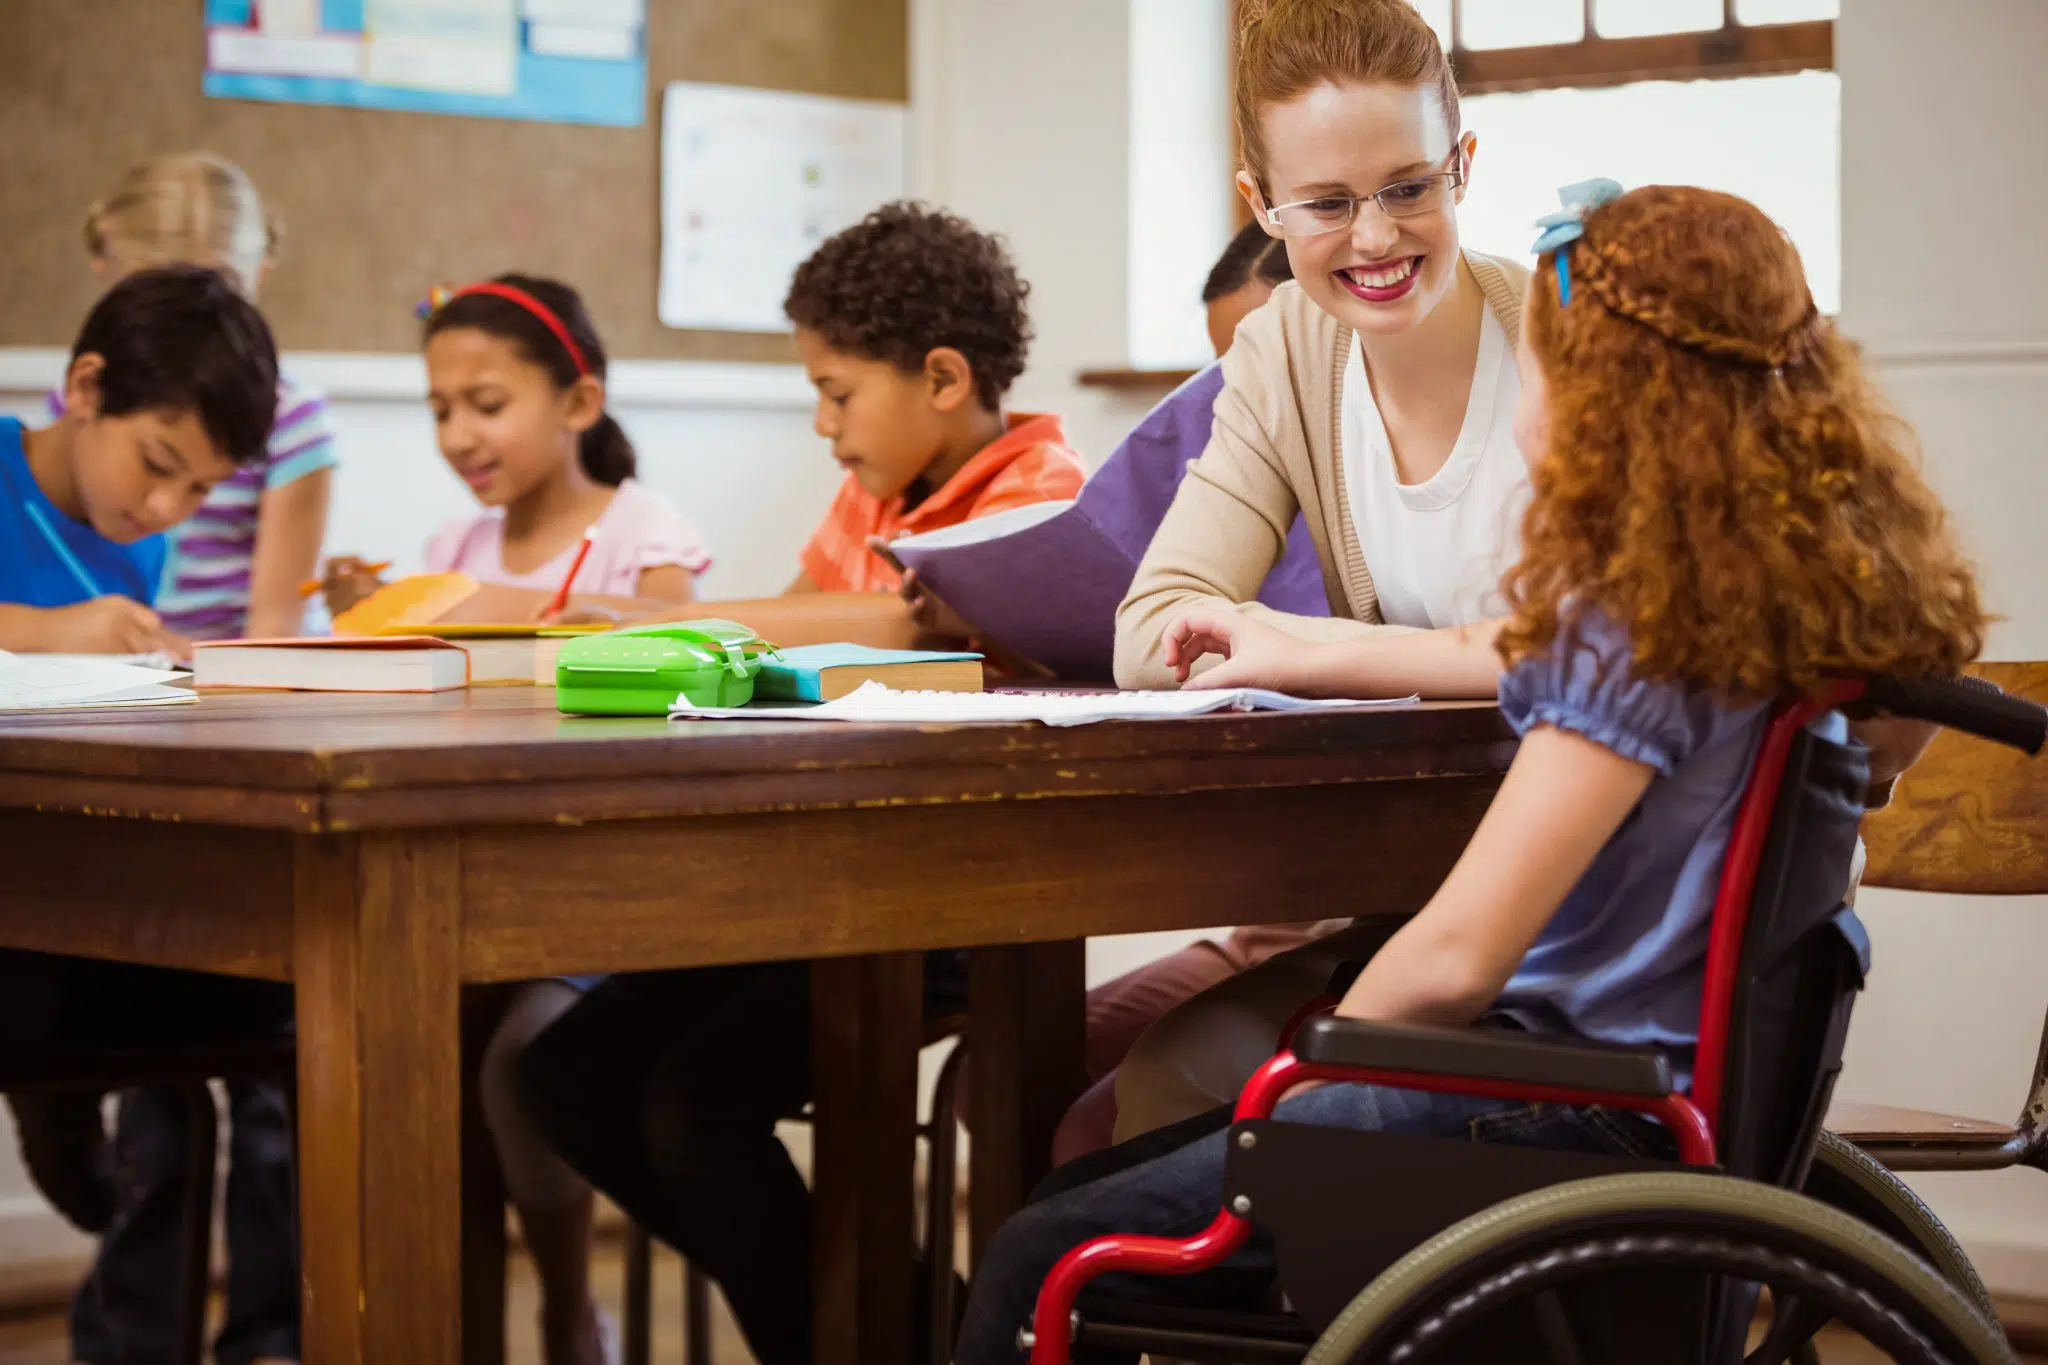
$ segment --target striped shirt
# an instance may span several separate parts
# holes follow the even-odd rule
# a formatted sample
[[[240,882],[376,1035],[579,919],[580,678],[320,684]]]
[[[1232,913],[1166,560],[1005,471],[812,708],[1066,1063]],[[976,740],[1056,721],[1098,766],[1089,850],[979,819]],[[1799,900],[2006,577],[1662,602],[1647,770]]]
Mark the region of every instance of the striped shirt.
[[[191,519],[167,532],[170,548],[156,607],[169,629],[192,639],[234,638],[244,633],[249,605],[251,569],[262,495],[337,463],[335,429],[325,396],[280,377],[277,412],[264,460],[241,465],[214,489]],[[62,394],[52,391],[46,404],[52,420],[63,415]]]

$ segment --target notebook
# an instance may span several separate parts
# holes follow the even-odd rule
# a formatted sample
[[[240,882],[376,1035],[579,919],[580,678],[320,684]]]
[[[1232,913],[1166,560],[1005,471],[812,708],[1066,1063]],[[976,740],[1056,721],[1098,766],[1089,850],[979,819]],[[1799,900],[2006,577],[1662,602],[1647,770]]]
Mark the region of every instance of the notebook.
[[[930,589],[990,639],[1063,679],[1106,682],[1112,675],[1116,612],[1133,579],[1143,546],[1134,553],[1100,523],[1084,500],[1033,504],[891,542],[882,555],[901,569],[914,570]]]
[[[755,696],[760,699],[805,702],[829,702],[847,695],[868,682],[878,682],[901,691],[980,692],[984,681],[979,653],[892,650],[842,643],[787,648],[768,659],[755,683]]]
[[[170,668],[143,667],[114,656],[17,655],[0,651],[0,712],[187,704],[198,700],[191,688],[166,685],[183,675]]]
[[[1174,719],[1224,711],[1291,711],[1389,708],[1415,704],[1419,697],[1371,700],[1303,699],[1261,689],[1222,689],[1210,691],[1064,692],[1039,691],[960,693],[899,691],[871,681],[841,699],[814,706],[706,708],[679,703],[669,712],[674,719],[724,719],[925,724],[1037,722],[1052,726],[1071,726],[1109,721]]]
[[[201,643],[194,647],[194,684],[201,688],[360,692],[431,692],[463,688],[469,681],[470,655],[460,646],[432,637],[341,637],[239,640]]]

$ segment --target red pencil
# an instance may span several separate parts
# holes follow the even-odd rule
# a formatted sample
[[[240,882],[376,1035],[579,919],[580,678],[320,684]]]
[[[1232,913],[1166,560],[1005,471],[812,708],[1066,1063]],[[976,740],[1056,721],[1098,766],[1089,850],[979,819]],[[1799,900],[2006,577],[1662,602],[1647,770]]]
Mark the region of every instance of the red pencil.
[[[559,588],[542,613],[543,618],[553,616],[561,612],[566,605],[572,585],[591,549],[594,536],[594,528],[584,533],[567,574]]]

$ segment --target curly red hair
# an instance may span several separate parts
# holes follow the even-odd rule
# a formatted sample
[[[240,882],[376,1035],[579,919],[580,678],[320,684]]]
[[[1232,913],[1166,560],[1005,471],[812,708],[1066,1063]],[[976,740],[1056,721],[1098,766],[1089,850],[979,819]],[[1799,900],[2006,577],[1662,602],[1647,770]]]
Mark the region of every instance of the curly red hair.
[[[1548,648],[1582,610],[1598,609],[1630,632],[1637,674],[1752,699],[1813,691],[1830,675],[1948,676],[1979,652],[1986,623],[1972,569],[1957,549],[1943,507],[1919,474],[1910,432],[1866,382],[1853,348],[1816,312],[1796,248],[1770,219],[1744,199],[1696,188],[1656,186],[1635,190],[1588,214],[1583,238],[1564,246],[1572,302],[1561,306],[1553,256],[1542,258],[1526,309],[1528,339],[1549,388],[1549,447],[1535,463],[1521,559],[1504,583],[1513,618],[1499,639],[1508,660]]]

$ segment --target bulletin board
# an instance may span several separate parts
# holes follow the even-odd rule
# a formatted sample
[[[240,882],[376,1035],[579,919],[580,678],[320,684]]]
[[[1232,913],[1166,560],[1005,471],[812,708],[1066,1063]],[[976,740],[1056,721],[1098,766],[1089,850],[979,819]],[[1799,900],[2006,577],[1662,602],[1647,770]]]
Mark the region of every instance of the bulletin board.
[[[408,351],[418,343],[413,306],[434,283],[466,281],[513,269],[561,278],[581,290],[614,357],[778,361],[794,356],[786,335],[668,330],[658,320],[660,93],[669,80],[705,81],[869,99],[908,98],[908,0],[650,0],[646,24],[648,116],[631,129],[206,98],[201,89],[205,47],[201,0],[6,0],[7,32],[0,48],[0,243],[0,346],[67,346],[96,293],[80,236],[86,208],[128,164],[160,151],[207,149],[237,161],[253,178],[284,229],[279,262],[260,299],[284,348],[303,351]]]

